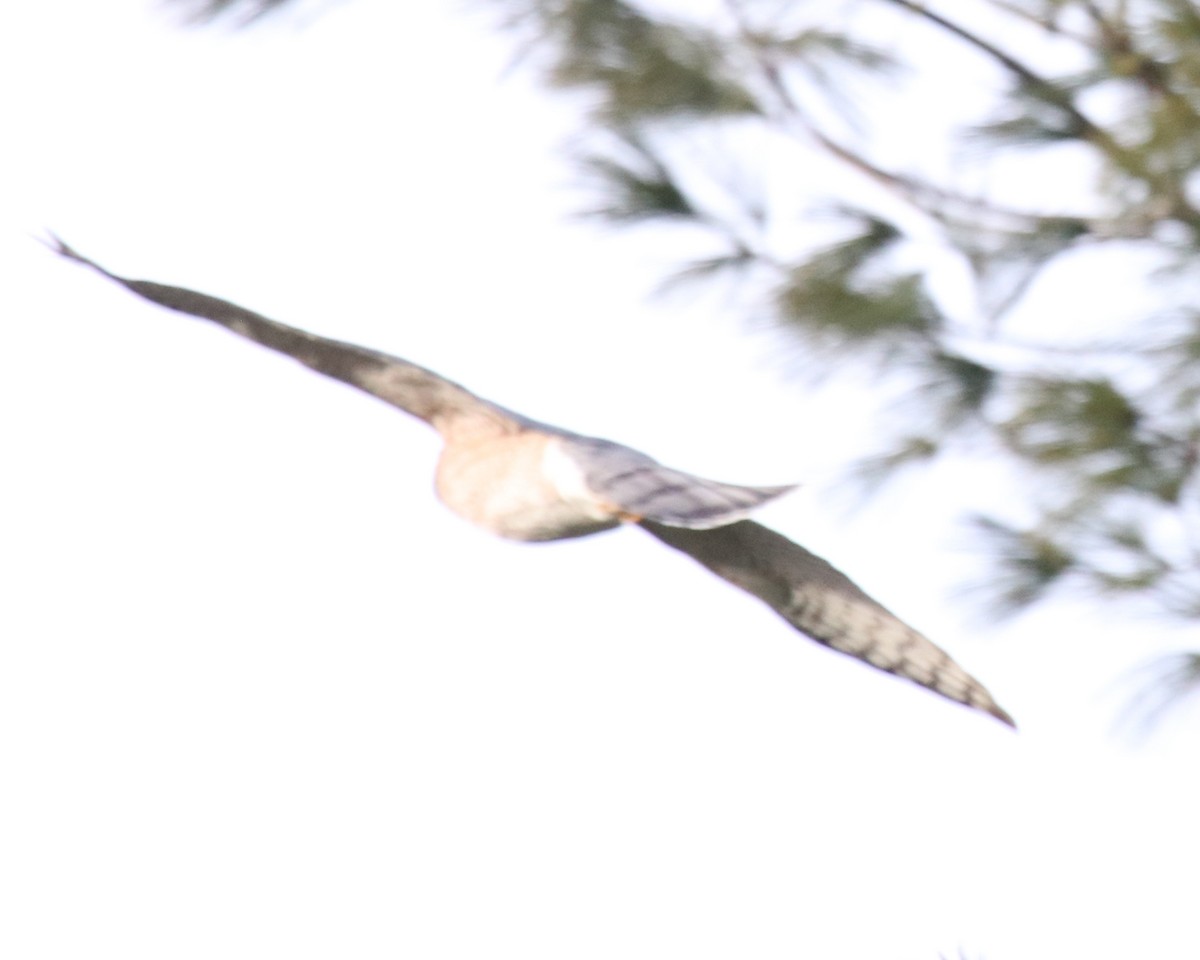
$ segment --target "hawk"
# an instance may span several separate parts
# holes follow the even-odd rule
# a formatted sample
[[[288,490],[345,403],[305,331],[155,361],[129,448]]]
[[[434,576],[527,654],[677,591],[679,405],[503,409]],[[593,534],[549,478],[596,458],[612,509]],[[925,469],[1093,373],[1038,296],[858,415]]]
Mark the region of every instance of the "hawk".
[[[822,644],[1016,726],[982,685],[940,648],[896,617],[830,564],[776,532],[746,518],[756,508],[789,492],[794,486],[746,486],[721,483],[674,470],[629,447],[540,423],[477,396],[458,384],[407,360],[291,327],[218,298],[187,289],[118,276],[55,239],[55,252],[90,268],[154,304],[215,323],[258,344],[287,355],[318,372],[362,390],[430,424],[444,443],[436,468],[435,493],[453,513],[501,537],[521,541],[549,541],[589,535],[623,525],[634,525],[767,604],[795,629]]]

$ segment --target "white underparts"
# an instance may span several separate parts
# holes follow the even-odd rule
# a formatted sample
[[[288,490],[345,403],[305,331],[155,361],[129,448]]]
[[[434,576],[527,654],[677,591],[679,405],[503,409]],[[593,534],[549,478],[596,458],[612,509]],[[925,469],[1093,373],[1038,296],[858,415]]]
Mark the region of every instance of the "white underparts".
[[[522,541],[543,541],[578,537],[617,526],[621,520],[589,491],[580,468],[562,448],[562,437],[532,432],[478,438],[467,442],[448,442],[439,461],[435,485],[439,497],[449,509],[470,522],[500,536]]]

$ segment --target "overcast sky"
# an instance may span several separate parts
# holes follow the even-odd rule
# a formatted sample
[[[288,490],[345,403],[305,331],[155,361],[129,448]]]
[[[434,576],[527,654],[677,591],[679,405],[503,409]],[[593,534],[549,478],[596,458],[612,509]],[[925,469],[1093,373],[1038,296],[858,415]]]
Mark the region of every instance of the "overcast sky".
[[[191,32],[143,0],[13,2],[0,11],[0,108],[6,143],[0,162],[0,390],[5,457],[0,529],[0,956],[7,958],[581,958],[932,959],[940,952],[999,960],[1189,956],[1196,949],[1196,710],[1182,711],[1153,739],[1136,745],[1112,732],[1134,665],[1185,638],[1075,602],[1000,626],[981,624],[952,593],[971,560],[950,520],[970,473],[911,482],[862,509],[835,508],[827,490],[871,423],[850,392],[810,395],[788,377],[782,344],[709,299],[652,300],[648,292],[672,262],[670,247],[569,222],[578,202],[559,148],[573,114],[506,67],[512,46],[448,5],[352,0],[300,25]],[[533,417],[630,443],[677,467],[735,482],[807,482],[763,520],[832,560],[970,667],[1022,725],[1020,733],[806,642],[761,606],[634,530],[541,547],[497,542],[444,512],[430,492],[436,439],[420,422],[207,326],[156,310],[36,244],[47,227],[117,272],[195,287],[297,325],[407,356]]]

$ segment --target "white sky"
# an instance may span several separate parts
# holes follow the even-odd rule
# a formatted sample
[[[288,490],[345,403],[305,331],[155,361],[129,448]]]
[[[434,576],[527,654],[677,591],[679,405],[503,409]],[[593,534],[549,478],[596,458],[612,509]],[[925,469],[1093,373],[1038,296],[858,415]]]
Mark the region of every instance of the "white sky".
[[[8,3],[0,14],[0,175],[0,406],[6,456],[0,532],[0,955],[6,958],[393,958],[933,958],[940,952],[1001,960],[1188,956],[1197,947],[1195,709],[1136,747],[1111,732],[1132,665],[1183,640],[1078,603],[985,629],[950,598],[968,559],[950,521],[963,477],[906,486],[861,510],[834,512],[821,492],[868,426],[859,412],[786,382],[775,343],[710,302],[649,300],[646,292],[672,261],[669,250],[567,222],[576,203],[558,147],[572,114],[505,69],[510,45],[444,5],[351,0],[303,28],[185,32],[143,0]],[[291,323],[408,356],[530,415],[633,444],[683,469],[746,482],[815,481],[764,519],[832,560],[969,665],[1022,724],[1021,734],[805,642],[759,605],[633,530],[540,548],[496,542],[445,513],[430,494],[435,437],[391,409],[205,326],[157,310],[49,254],[30,238],[48,228],[115,270],[218,294]]]

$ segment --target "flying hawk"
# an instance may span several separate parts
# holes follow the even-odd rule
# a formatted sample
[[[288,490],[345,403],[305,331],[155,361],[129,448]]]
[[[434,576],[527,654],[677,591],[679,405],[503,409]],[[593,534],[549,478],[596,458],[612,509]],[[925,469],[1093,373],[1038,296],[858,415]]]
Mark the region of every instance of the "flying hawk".
[[[212,296],[178,287],[117,276],[55,239],[55,252],[89,267],[155,304],[218,324],[243,337],[289,356],[315,370],[366,392],[427,422],[441,435],[444,445],[436,468],[436,494],[452,512],[502,537],[524,541],[545,541],[584,536],[631,523],[766,603],[794,628],[822,644],[1014,725],[985,689],[942,650],[885,609],[826,561],[747,517],[756,508],[789,492],[793,486],[742,486],[716,482],[674,470],[631,448],[537,422],[476,396],[463,387],[407,360],[293,328]]]

